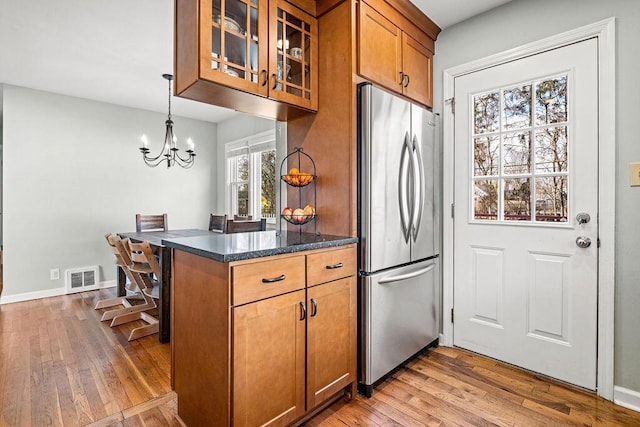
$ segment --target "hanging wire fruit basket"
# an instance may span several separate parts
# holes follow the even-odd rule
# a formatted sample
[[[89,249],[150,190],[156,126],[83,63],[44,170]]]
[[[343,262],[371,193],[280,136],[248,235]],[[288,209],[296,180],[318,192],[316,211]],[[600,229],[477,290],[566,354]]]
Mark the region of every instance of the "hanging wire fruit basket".
[[[292,193],[288,191],[287,196],[289,206],[282,209],[280,217],[290,224],[301,226],[308,223],[316,218],[315,203],[316,205],[316,190],[315,185],[317,177],[315,163],[312,158],[299,147],[295,147],[283,160],[281,164],[280,171],[281,180],[291,187],[297,188],[299,191]],[[313,186],[312,196],[309,190],[304,191],[306,198],[303,203],[303,187]]]

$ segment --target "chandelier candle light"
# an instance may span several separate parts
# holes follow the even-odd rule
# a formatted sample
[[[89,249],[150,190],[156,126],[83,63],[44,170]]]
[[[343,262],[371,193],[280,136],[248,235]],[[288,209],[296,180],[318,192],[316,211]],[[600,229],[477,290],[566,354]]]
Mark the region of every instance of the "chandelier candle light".
[[[148,140],[144,133],[141,137],[142,145],[139,149],[143,155],[143,159],[148,166],[153,167],[157,166],[166,160],[168,168],[176,164],[184,168],[189,168],[193,165],[195,156],[194,148],[194,144],[190,137],[187,140],[187,148],[186,152],[188,157],[184,158],[179,155],[179,150],[176,146],[177,139],[173,133],[173,122],[171,118],[171,82],[174,76],[170,74],[163,74],[162,77],[169,81],[168,111],[168,117],[165,122],[166,130],[163,149],[156,157],[149,156]]]

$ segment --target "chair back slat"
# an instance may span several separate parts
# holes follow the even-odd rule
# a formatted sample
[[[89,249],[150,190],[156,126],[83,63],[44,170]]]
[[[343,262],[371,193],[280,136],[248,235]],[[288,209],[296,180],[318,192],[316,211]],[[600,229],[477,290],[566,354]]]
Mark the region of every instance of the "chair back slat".
[[[254,221],[241,221],[227,220],[226,231],[228,233],[253,232],[258,231],[266,231],[266,219],[262,217],[262,219]]]
[[[164,214],[152,215],[136,214],[136,232],[151,231],[168,231],[168,226],[167,215],[165,212]]]
[[[218,215],[210,214],[209,229],[209,231],[218,231],[224,233],[225,233],[227,220],[227,215]]]
[[[129,248],[129,253],[131,258],[132,264],[129,268],[133,271],[146,274],[152,274],[160,278],[160,268],[157,260],[153,253],[150,243],[146,241],[135,243],[129,240],[128,244]]]
[[[105,237],[115,257],[115,264],[120,267],[121,267],[128,279],[127,289],[134,293],[137,285],[136,280],[133,276],[129,268],[132,263],[126,244],[128,239],[123,241],[120,236],[109,233],[105,235]]]

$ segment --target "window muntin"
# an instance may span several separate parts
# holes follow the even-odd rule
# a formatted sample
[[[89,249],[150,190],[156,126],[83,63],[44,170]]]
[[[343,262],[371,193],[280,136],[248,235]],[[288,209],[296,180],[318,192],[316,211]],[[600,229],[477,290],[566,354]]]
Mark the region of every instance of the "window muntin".
[[[569,75],[564,74],[492,90],[472,96],[472,185],[472,220],[477,221],[547,223],[568,223],[568,184],[570,168],[568,163],[569,129],[567,94]]]

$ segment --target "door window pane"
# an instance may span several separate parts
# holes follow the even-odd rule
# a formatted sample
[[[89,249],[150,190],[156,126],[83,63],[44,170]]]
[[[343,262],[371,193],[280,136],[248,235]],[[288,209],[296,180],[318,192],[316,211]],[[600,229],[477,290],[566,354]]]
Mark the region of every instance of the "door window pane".
[[[508,179],[504,180],[504,219],[507,221],[531,221],[531,203],[530,178],[521,178],[519,179]]]
[[[531,126],[531,84],[525,85],[503,90],[503,125],[505,130],[510,130],[523,128]]]
[[[485,94],[474,96],[474,133],[479,134],[498,131],[499,129],[500,106],[499,99],[500,99],[499,92],[494,92]]]
[[[541,172],[567,172],[567,127],[552,127],[536,131],[536,146],[535,153],[536,171]]]
[[[499,171],[499,138],[496,136],[492,136],[488,137],[478,137],[474,138],[474,176],[485,176],[498,175]]]
[[[536,124],[541,125],[553,123],[567,122],[567,75],[556,78],[542,81],[536,83]]]
[[[566,222],[568,217],[567,200],[567,176],[554,176],[548,177],[537,178],[535,182],[536,204],[536,221],[549,222]]]
[[[531,169],[530,135],[528,131],[523,133],[509,134],[505,135],[503,143],[504,169],[504,174],[518,174],[529,173]]]
[[[479,180],[474,182],[473,195],[474,193],[474,219],[479,220],[498,220],[498,180]]]

